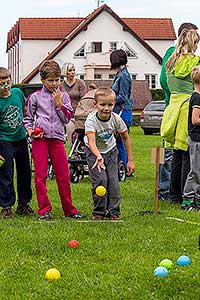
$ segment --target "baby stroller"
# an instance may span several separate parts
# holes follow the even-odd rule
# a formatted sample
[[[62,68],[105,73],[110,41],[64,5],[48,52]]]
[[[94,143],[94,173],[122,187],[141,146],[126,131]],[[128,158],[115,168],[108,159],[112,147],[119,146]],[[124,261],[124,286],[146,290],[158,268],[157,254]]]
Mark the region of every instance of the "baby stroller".
[[[85,150],[84,138],[85,132],[84,127],[85,121],[89,113],[95,110],[93,103],[94,101],[94,96],[95,90],[89,90],[81,100],[78,105],[75,112],[74,116],[75,122],[75,130],[72,138],[73,140],[73,145],[69,154],[68,158],[70,174],[70,181],[73,183],[77,183],[84,178],[84,175],[88,175],[88,167],[86,159]],[[118,165],[118,175],[119,181],[125,181],[126,177],[126,168],[123,162],[119,160]]]

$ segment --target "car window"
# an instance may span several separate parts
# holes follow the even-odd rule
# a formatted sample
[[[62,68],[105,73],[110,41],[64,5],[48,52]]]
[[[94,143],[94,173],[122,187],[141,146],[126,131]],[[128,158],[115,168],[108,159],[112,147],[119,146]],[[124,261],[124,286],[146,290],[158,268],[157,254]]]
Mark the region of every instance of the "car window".
[[[144,110],[149,111],[164,111],[165,107],[165,103],[152,103]]]

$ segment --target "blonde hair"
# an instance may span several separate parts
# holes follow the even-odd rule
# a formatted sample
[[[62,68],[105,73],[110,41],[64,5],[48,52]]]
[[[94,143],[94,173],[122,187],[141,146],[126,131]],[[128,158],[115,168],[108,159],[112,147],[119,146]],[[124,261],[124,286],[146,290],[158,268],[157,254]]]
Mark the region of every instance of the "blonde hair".
[[[97,102],[99,97],[102,96],[102,97],[113,96],[114,100],[115,98],[115,93],[110,87],[104,86],[100,86],[102,87],[97,88],[95,92],[94,97],[95,102]]]
[[[196,30],[192,29],[185,29],[187,28],[183,29],[178,39],[178,40],[175,51],[174,52],[170,57],[166,63],[166,71],[169,72],[173,69],[177,62],[178,63],[184,56],[189,54],[194,56],[194,54],[197,48],[198,43],[200,38],[199,35]]]
[[[0,80],[4,79],[11,78],[11,75],[9,71],[7,71],[9,70],[3,67],[0,67]]]
[[[192,69],[191,76],[193,83],[198,85],[199,83],[200,85],[200,66],[196,66]]]
[[[67,62],[63,64],[62,69],[62,75],[66,76],[67,73],[69,69],[74,68],[75,70],[75,65],[73,63]]]

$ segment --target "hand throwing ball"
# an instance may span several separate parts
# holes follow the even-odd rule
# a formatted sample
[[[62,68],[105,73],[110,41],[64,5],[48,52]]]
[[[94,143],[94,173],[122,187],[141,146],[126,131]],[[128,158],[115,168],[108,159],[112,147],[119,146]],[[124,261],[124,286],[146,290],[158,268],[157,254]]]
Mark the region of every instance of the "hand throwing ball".
[[[55,268],[51,268],[46,272],[45,277],[46,279],[51,280],[56,280],[60,278],[61,276],[60,272]]]
[[[177,264],[180,266],[186,266],[190,265],[191,262],[189,257],[187,256],[183,256],[185,255],[181,256],[177,259]]]
[[[166,277],[168,274],[168,270],[164,267],[158,266],[160,267],[157,267],[154,271],[154,276],[162,277]]]
[[[106,188],[103,186],[98,186],[96,189],[96,194],[101,197],[105,195],[106,193]]]
[[[159,266],[165,267],[168,271],[169,270],[173,267],[173,262],[171,260],[167,259],[163,259],[159,264]]]
[[[80,243],[76,240],[72,240],[68,242],[68,246],[72,248],[76,248],[80,246]]]

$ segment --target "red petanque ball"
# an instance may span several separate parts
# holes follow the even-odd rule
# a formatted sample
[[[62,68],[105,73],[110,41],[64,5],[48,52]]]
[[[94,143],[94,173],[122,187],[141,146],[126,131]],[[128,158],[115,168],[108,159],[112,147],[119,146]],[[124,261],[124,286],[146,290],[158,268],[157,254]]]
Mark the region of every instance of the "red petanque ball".
[[[68,246],[72,248],[76,248],[80,246],[80,243],[76,240],[71,240],[68,242]]]
[[[35,127],[33,133],[36,137],[37,136],[44,131],[43,130],[41,127]]]

